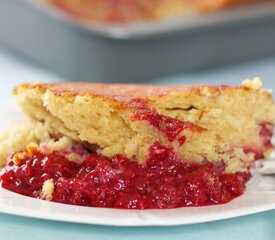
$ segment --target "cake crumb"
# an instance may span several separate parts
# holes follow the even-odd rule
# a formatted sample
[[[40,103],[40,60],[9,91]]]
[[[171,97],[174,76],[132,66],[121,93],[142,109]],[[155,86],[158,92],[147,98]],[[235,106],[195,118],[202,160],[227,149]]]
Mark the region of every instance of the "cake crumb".
[[[19,165],[20,164],[22,160],[24,160],[26,156],[25,152],[19,152],[17,153],[12,156],[12,160],[15,165]]]
[[[28,156],[32,156],[34,152],[38,150],[38,145],[36,143],[33,143],[29,144],[26,148],[27,154]]]
[[[262,82],[260,78],[258,77],[256,77],[252,79],[247,79],[243,81],[242,81],[241,85],[248,88],[256,90],[261,88],[262,86]]]
[[[26,150],[24,151],[18,152],[12,157],[12,161],[13,161],[15,165],[19,165],[23,159],[24,160],[27,157],[32,157],[33,153],[38,149],[38,145],[35,143],[30,143],[26,148]]]
[[[71,148],[73,144],[71,139],[67,137],[63,137],[56,141],[52,139],[49,140],[45,142],[40,145],[40,149],[42,153],[47,154],[51,153],[55,151],[59,151],[65,149]]]
[[[41,197],[47,200],[52,200],[53,195],[54,191],[54,183],[53,179],[49,179],[45,181],[42,188]]]
[[[73,153],[69,153],[71,154],[67,154],[66,157],[69,161],[74,162],[78,164],[82,164],[85,159],[85,156],[79,155],[81,154]]]

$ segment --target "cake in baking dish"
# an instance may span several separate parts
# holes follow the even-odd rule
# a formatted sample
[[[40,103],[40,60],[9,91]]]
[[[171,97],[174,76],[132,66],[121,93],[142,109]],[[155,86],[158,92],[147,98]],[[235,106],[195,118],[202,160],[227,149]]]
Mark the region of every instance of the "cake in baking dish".
[[[105,22],[129,22],[147,20],[153,20],[184,15],[190,13],[214,11],[242,4],[251,4],[257,2],[264,2],[267,0],[196,0],[192,1],[184,0],[157,0],[153,1],[143,0],[118,0],[114,1],[106,0],[48,0],[54,5],[68,13],[77,17],[92,21]]]
[[[250,177],[250,170],[257,159],[265,157],[272,149],[271,139],[275,112],[275,107],[270,91],[261,89],[261,81],[257,77],[253,80],[246,80],[239,86],[216,86],[150,85],[79,83],[23,84],[14,90],[14,94],[22,110],[28,117],[25,122],[4,133],[0,139],[0,161],[2,166],[6,165],[1,172],[2,187],[24,195],[65,203],[89,206],[141,209],[152,208],[170,208],[188,206],[196,206],[225,203],[242,194],[245,188],[245,183]]]

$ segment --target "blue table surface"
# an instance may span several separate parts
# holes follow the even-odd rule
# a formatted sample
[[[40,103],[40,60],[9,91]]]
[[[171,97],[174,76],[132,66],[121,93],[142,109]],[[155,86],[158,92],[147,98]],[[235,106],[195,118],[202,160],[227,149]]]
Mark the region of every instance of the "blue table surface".
[[[57,239],[61,240],[76,239],[96,239],[100,240],[115,239],[136,239],[143,240],[148,239],[152,240],[157,239],[190,240],[201,239],[221,239],[225,240],[234,239],[275,239],[275,210],[238,218],[208,223],[173,227],[124,228],[77,224],[40,220],[3,214],[0,214],[0,240],[19,239]],[[275,89],[275,57],[264,59],[230,66],[217,69],[193,73],[156,80],[152,80],[152,83],[183,83],[234,84],[239,83],[242,79],[260,76],[264,82],[264,87],[268,88]],[[61,81],[61,78],[44,70],[22,61],[6,52],[6,51],[0,48],[0,98],[4,104],[11,102],[11,89],[16,85],[23,82],[54,81]]]

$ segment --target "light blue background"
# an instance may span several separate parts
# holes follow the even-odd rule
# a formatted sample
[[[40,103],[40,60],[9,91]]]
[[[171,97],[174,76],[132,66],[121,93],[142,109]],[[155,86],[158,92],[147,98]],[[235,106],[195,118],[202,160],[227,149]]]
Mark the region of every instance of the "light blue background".
[[[185,226],[173,227],[125,228],[109,227],[63,223],[51,221],[46,221],[0,214],[0,240],[37,239],[57,239],[61,240],[76,239],[84,240],[86,239],[107,240],[111,239],[116,240],[132,239],[145,240],[165,239],[182,240],[200,240],[207,239],[216,240],[247,239],[251,240],[262,239],[275,239],[275,211],[269,211],[269,212],[233,219],[209,223]],[[275,89],[275,57],[273,58],[265,59],[218,69],[157,80],[151,81],[155,83],[207,83],[230,84],[239,83],[242,79],[260,76],[264,81],[264,87]],[[61,81],[59,77],[44,71],[36,67],[22,61],[12,56],[4,50],[0,48],[0,113],[1,111],[1,103],[11,102],[11,91],[12,87],[22,82],[55,81]],[[0,117],[4,117],[2,113]]]

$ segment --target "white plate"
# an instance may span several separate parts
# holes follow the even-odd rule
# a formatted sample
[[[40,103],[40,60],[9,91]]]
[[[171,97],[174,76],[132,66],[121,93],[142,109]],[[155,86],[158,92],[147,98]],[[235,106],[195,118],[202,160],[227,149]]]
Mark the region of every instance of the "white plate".
[[[92,224],[115,226],[165,226],[180,225],[207,222],[242,216],[265,211],[275,209],[275,178],[271,177],[264,177],[256,174],[248,184],[246,193],[238,198],[227,204],[213,206],[201,207],[183,208],[167,210],[127,210],[109,209],[85,207],[67,205],[35,199],[19,195],[1,188],[0,189],[0,212],[16,215],[59,221]],[[5,116],[5,120],[0,118],[0,129],[4,126],[18,118],[18,114],[10,109],[15,108],[1,106],[2,116]]]

